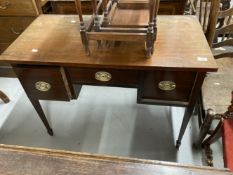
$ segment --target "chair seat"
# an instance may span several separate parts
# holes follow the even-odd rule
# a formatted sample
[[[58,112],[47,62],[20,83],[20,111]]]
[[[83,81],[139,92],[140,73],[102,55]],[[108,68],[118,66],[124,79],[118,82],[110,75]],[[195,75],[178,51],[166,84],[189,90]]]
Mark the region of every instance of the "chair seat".
[[[226,167],[228,167],[233,173],[233,119],[228,119],[224,120],[223,126],[223,130],[222,134],[223,134],[222,138],[223,142],[224,160],[224,163]]]
[[[209,73],[205,79],[202,88],[202,95],[204,111],[210,108],[214,110],[217,113],[224,113],[229,105],[230,105],[231,97],[230,95],[233,90],[233,58],[229,58],[225,58],[217,59],[216,61],[219,67],[218,72],[214,73]]]
[[[212,53],[213,53],[215,58],[229,57],[227,56],[231,57],[233,54],[233,47],[231,46],[223,46],[223,47],[212,48]],[[213,46],[214,47],[214,43]]]

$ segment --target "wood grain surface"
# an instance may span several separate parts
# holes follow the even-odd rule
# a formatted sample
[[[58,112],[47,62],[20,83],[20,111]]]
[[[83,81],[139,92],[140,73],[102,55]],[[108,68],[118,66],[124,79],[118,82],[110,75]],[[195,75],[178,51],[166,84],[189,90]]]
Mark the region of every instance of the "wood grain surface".
[[[80,39],[78,16],[74,15],[40,15],[23,33],[0,57],[0,61],[5,61],[9,63],[53,65],[63,65],[88,67],[92,66],[97,67],[126,68],[133,69],[154,69],[179,70],[210,71],[217,71],[217,66],[199,23],[195,16],[158,16],[158,31],[157,40],[155,43],[155,51],[150,59],[146,59],[144,55],[144,46],[142,43],[132,42],[110,43],[110,48],[103,47],[98,50],[96,42],[91,43],[91,56],[86,55]],[[207,61],[199,61],[203,59]]]
[[[84,153],[74,152],[70,152],[58,150],[50,150],[46,149],[32,148],[16,146],[4,145],[0,145],[0,174],[5,175],[24,175],[28,174],[39,175],[53,175],[57,174],[62,175],[108,175],[231,175],[228,169],[219,169],[207,167],[190,166],[181,164],[158,161],[147,160],[128,158],[118,157],[104,156]]]

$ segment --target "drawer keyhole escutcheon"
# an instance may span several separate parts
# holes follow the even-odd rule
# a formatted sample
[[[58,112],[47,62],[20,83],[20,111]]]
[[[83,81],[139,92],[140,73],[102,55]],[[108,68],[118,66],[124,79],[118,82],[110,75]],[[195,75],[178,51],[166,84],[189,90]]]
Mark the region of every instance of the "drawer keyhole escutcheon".
[[[35,83],[35,88],[40,91],[45,92],[49,91],[51,89],[51,85],[49,83],[41,81],[39,81]]]
[[[8,8],[10,6],[10,2],[8,1],[4,1],[6,2],[2,2],[0,5],[0,9],[4,10]]]
[[[99,81],[106,82],[111,80],[112,78],[111,74],[107,72],[103,71],[98,71],[100,72],[96,72],[95,75],[95,79]]]
[[[176,87],[176,86],[175,82],[171,81],[163,81],[159,82],[158,86],[161,90],[168,91],[174,90]]]

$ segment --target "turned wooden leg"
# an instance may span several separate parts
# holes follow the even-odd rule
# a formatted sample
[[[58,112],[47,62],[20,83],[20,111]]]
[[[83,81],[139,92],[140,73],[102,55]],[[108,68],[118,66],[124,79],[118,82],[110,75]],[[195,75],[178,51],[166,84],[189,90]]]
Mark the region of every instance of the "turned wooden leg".
[[[206,157],[206,161],[208,166],[213,166],[213,152],[209,144],[205,145],[204,148]]]
[[[191,93],[188,106],[186,108],[183,119],[181,126],[181,127],[178,138],[176,142],[176,147],[178,150],[181,144],[181,141],[183,137],[185,131],[189,121],[192,115],[194,107],[195,106],[198,95],[200,92],[201,87],[205,77],[205,73],[197,73],[196,78],[195,80],[193,89]]]
[[[8,103],[10,101],[7,95],[0,90],[0,100],[1,98],[4,103]]]
[[[211,134],[208,138],[203,141],[202,146],[204,147],[206,145],[211,145],[209,144],[213,143],[219,139],[222,135],[222,129],[223,121],[224,119],[222,118],[215,129],[211,132]]]
[[[29,99],[34,107],[43,123],[46,128],[49,135],[53,136],[53,131],[50,126],[48,122],[41,106],[38,100],[36,99],[30,99],[29,97]]]
[[[148,31],[147,32],[146,47],[146,57],[149,58],[151,57],[153,49],[153,43],[154,45],[153,41],[154,39],[154,35],[153,31],[154,33],[153,26],[154,24],[153,23],[149,23]]]
[[[216,141],[220,138],[222,134],[221,135],[222,131],[221,133],[223,122],[223,118],[221,118],[221,119],[214,131],[212,131],[210,136],[201,143],[201,145],[204,149],[205,151],[206,161],[208,166],[213,166],[213,152],[210,146],[211,144],[212,143]]]
[[[203,122],[201,126],[200,127],[200,132],[198,140],[196,141],[194,145],[196,148],[200,148],[202,144],[203,141],[207,135],[210,129],[210,127],[215,115],[214,111],[211,109],[210,108],[207,112],[207,113],[206,117],[205,117]]]
[[[81,1],[79,0],[75,0],[75,6],[79,17],[80,23],[80,31],[81,39],[85,49],[86,54],[89,56],[90,54],[89,46],[88,44],[88,40],[87,36],[86,29],[83,18],[82,14]]]

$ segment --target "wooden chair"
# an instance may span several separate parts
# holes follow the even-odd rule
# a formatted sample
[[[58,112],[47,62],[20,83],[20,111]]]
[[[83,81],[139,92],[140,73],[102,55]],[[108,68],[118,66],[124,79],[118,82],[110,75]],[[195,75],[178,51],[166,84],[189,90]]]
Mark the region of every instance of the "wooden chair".
[[[210,149],[210,145],[216,141],[222,136],[223,150],[224,165],[228,168],[233,172],[233,120],[233,92],[232,90],[231,97],[231,103],[228,108],[226,112],[222,113],[217,113],[212,109],[208,109],[207,113],[202,124],[200,128],[200,132],[199,139],[196,144],[196,146],[201,146],[205,149],[207,160],[208,165],[213,166],[213,164],[212,159],[213,161],[212,150]],[[214,130],[210,130],[211,126],[214,120],[219,120],[219,121]]]
[[[196,9],[200,7],[200,1],[198,0],[188,0],[186,1],[185,14],[188,15],[194,15],[196,14],[198,9]],[[221,5],[221,9],[224,10],[226,10],[230,8],[230,4],[231,0],[220,0]],[[199,7],[198,5],[199,3]]]
[[[232,15],[232,11],[228,8],[230,8],[230,0],[187,0],[186,7],[186,14],[191,15],[195,15],[198,17],[199,21],[200,22],[207,39],[211,47],[214,41],[217,42],[215,39],[218,37],[214,35],[222,35],[221,32],[226,32],[221,29],[225,26],[230,24],[231,20],[227,20],[225,19]],[[218,29],[217,34],[216,31],[216,26]]]
[[[233,93],[233,58],[228,56],[232,56],[231,52],[219,53],[218,47],[220,47],[220,51],[225,50],[221,48],[225,46],[232,46],[233,43],[231,37],[233,28],[231,22],[231,17],[233,10],[232,8],[224,11],[220,9],[220,2],[218,0],[214,1],[211,1],[217,4],[212,3],[210,8],[209,17],[209,21],[205,31],[208,42],[213,51],[217,63],[219,67],[218,72],[208,74],[204,81],[197,105],[199,120],[200,130],[200,134],[198,139],[195,144],[196,148],[201,146],[205,148],[207,157],[207,162],[209,165],[213,165],[212,160],[212,152],[209,146],[218,138],[222,135],[223,137],[223,142],[224,156],[225,166],[229,168],[233,171],[233,151],[232,153],[233,144],[231,144],[231,140],[233,140],[233,132],[229,132],[229,130],[233,129],[233,124],[232,120],[233,116],[233,101],[230,94]],[[218,119],[220,120],[216,128],[214,130],[210,130],[213,120]],[[220,21],[223,20],[223,23]],[[231,101],[231,105],[229,105]]]
[[[4,93],[0,90],[0,98],[4,103],[8,103],[10,101],[6,94]]]
[[[84,20],[82,15],[81,4],[80,0],[75,0],[77,12],[78,12],[80,21],[80,31],[83,44],[86,52],[89,56],[90,52],[89,45],[90,40],[96,40],[99,47],[102,41],[116,41],[143,42],[145,43],[146,57],[150,57],[153,53],[154,49],[154,43],[156,39],[157,29],[156,22],[156,18],[160,0],[139,0],[135,1],[131,0],[109,0],[107,3],[107,0],[100,0],[97,5],[97,0],[92,0],[93,14],[90,19],[85,25]],[[103,6],[103,13],[102,15],[99,13],[101,5]]]
[[[220,4],[220,0],[188,0],[186,6],[186,14],[191,15],[196,15],[199,20],[200,23],[208,41],[208,43],[212,43],[214,39],[215,28],[217,23],[217,13],[219,10],[221,6]]]
[[[217,28],[215,32],[215,37],[214,41],[211,46],[214,48],[214,54],[215,58],[230,57],[232,57],[233,55],[233,22],[232,18],[233,12],[233,8],[231,8],[224,11],[220,11],[218,14],[218,18],[222,19],[223,21],[221,25],[223,26]]]

